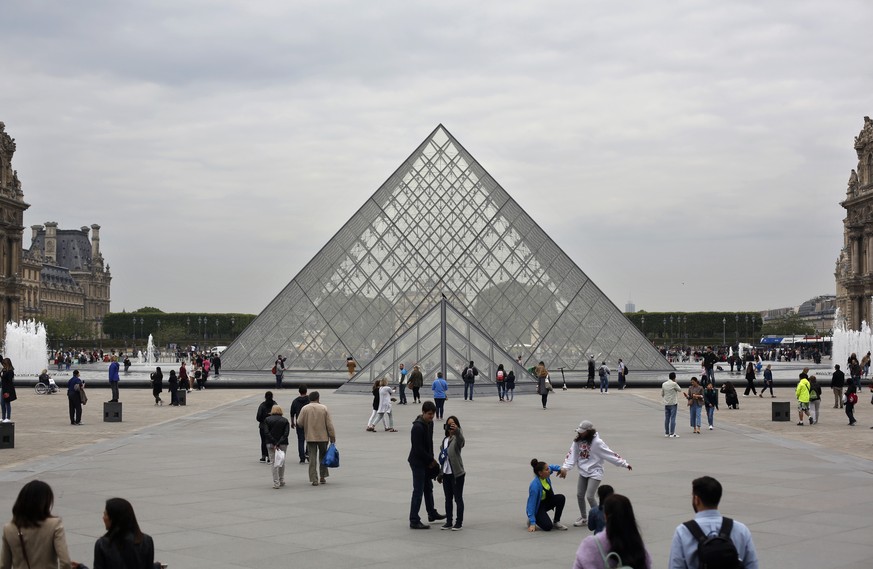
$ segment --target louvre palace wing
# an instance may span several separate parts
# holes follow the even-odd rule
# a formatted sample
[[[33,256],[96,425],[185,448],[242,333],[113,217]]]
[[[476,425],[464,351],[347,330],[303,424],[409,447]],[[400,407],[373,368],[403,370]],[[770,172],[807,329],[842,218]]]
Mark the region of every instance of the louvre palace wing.
[[[525,368],[543,359],[550,368],[584,369],[588,353],[613,362],[621,358],[634,370],[667,370],[673,368],[638,330],[441,124],[435,129],[225,351],[222,367],[240,370],[270,370],[278,353],[287,357],[286,369],[305,371],[343,371],[349,354],[364,368],[436,306],[444,295],[463,317],[474,323],[507,353],[521,355]]]

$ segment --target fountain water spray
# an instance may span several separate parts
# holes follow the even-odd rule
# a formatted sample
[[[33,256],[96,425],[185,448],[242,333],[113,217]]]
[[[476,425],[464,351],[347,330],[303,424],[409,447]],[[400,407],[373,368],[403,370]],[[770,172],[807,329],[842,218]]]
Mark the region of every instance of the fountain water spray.
[[[157,360],[156,355],[156,351],[154,343],[152,334],[149,334],[148,339],[145,359],[146,363],[154,364]]]
[[[47,338],[45,326],[40,322],[33,320],[16,322],[9,321],[6,325],[6,332],[2,355],[11,359],[17,376],[38,376],[47,365]]]
[[[859,361],[868,352],[873,352],[873,332],[865,320],[861,322],[861,330],[857,331],[848,329],[845,320],[837,309],[834,320],[834,329],[832,335],[832,361],[847,372],[846,365],[849,357],[853,352],[857,356]]]

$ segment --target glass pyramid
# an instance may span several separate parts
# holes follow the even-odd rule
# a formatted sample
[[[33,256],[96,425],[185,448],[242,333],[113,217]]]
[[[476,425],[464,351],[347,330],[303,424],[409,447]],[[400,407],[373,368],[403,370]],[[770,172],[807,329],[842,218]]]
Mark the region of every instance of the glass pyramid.
[[[521,355],[526,368],[543,359],[550,369],[585,370],[587,353],[615,363],[619,357],[635,370],[669,370],[673,368],[641,333],[441,124],[366,202],[227,349],[222,358],[224,368],[240,370],[270,370],[278,353],[287,357],[286,368],[301,371],[343,371],[349,354],[364,368],[446,297],[466,319],[476,323],[505,353]]]
[[[443,299],[374,358],[351,379],[350,383],[357,382],[366,383],[368,388],[376,379],[396,377],[400,362],[408,365],[412,362],[420,365],[428,387],[437,370],[441,371],[449,383],[463,383],[461,372],[470,361],[474,361],[480,373],[476,383],[494,383],[498,364],[503,364],[505,372],[514,371],[517,383],[533,382],[533,376],[515,361],[515,357],[504,351],[486,332],[470,321],[457,309]]]

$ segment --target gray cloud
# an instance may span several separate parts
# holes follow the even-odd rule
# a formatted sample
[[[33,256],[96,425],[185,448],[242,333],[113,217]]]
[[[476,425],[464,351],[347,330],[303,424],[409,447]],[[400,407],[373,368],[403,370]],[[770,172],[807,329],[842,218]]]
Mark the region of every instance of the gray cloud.
[[[64,227],[101,223],[104,253],[114,272],[113,311],[151,304],[168,309],[260,311],[438,123],[442,122],[620,307],[630,294],[640,308],[658,310],[767,308],[795,303],[833,290],[833,265],[842,242],[840,201],[855,158],[851,143],[867,113],[873,77],[863,54],[870,52],[873,9],[865,2],[675,2],[671,3],[485,2],[107,2],[6,2],[0,25],[0,118],[20,144],[15,160],[30,207],[25,224],[56,220]]]

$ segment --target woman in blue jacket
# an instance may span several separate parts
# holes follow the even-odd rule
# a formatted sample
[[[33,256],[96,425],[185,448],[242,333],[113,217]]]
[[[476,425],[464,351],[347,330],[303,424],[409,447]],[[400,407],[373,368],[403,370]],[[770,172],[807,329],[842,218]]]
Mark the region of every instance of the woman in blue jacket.
[[[442,372],[438,372],[435,380],[433,381],[432,386],[434,401],[436,408],[436,419],[443,419],[444,407],[447,396],[446,391],[447,393],[448,386],[446,381],[443,377]]]
[[[531,463],[535,476],[529,486],[529,494],[526,507],[526,512],[528,520],[528,532],[535,532],[538,526],[542,531],[549,531],[553,529],[562,530],[568,529],[565,525],[561,524],[560,520],[565,503],[565,495],[554,493],[550,476],[551,472],[561,472],[561,466],[548,464],[532,458]],[[549,518],[548,511],[555,509],[554,522]]]

